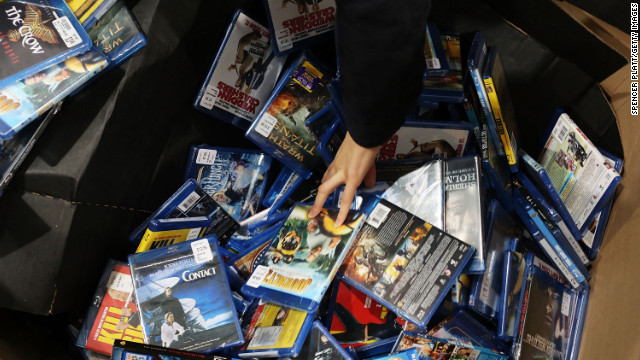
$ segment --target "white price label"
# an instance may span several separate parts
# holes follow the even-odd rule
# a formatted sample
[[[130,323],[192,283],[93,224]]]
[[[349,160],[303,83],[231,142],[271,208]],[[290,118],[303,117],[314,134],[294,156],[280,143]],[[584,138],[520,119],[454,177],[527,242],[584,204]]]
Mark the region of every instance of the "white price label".
[[[203,96],[200,101],[200,105],[205,108],[211,110],[215,104],[217,98],[219,94],[219,89],[216,88],[212,86],[207,86],[207,87]]]
[[[120,291],[127,293],[133,293],[133,284],[132,279],[130,275],[121,273],[116,271],[113,271],[110,276],[107,286],[108,289]]]
[[[186,241],[192,240],[198,238],[198,237],[202,230],[202,228],[194,228],[189,231],[189,233],[186,238]]]
[[[53,25],[58,32],[63,41],[68,48],[73,47],[82,43],[82,39],[67,17],[63,16],[58,18],[52,22]]]
[[[280,50],[287,50],[293,47],[293,43],[290,39],[290,33],[288,29],[282,29],[277,35],[277,39],[278,45]]]
[[[570,294],[566,293],[563,293],[563,297],[562,301],[561,312],[564,316],[569,316],[570,309],[571,305],[571,298]]]
[[[251,276],[246,283],[247,286],[250,286],[255,288],[259,287],[262,282],[266,276],[269,270],[266,266],[260,265],[254,270],[254,271]]]
[[[213,254],[209,243],[207,239],[203,239],[201,240],[197,240],[190,243],[194,255],[194,259],[198,265],[212,260],[213,260]]]
[[[259,134],[265,137],[268,137],[277,123],[277,119],[273,116],[265,112],[255,127],[255,131]]]
[[[213,165],[215,161],[217,154],[217,150],[209,149],[200,149],[197,154],[196,159],[196,164],[201,165]]]

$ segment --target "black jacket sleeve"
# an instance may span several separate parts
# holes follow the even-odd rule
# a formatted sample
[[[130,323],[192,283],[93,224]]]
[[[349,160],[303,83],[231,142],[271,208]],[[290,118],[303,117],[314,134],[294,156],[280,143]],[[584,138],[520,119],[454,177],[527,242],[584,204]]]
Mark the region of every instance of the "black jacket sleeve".
[[[337,0],[336,31],[340,82],[347,128],[355,141],[361,146],[370,147],[380,145],[393,135],[403,123],[406,116],[413,107],[422,88],[422,79],[425,67],[424,50],[426,20],[430,6],[430,0]]]

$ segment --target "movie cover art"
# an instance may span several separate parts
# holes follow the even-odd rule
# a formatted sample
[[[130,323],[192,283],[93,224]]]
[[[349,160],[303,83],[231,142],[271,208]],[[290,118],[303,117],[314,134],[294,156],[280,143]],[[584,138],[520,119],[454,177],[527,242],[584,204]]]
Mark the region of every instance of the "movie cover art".
[[[564,359],[569,344],[570,332],[570,321],[573,310],[572,306],[574,294],[567,287],[556,280],[546,272],[534,266],[531,276],[527,279],[527,286],[522,304],[521,313],[523,319],[515,345],[520,350],[514,353],[514,358],[522,360],[557,360]]]
[[[271,164],[271,158],[263,153],[251,151],[217,148],[205,146],[194,146],[191,151],[190,162],[184,177],[195,179],[204,191],[208,194],[228,213],[235,219],[240,221],[254,215],[257,211],[260,205],[264,191],[266,176]]]
[[[14,83],[0,90],[0,138],[9,138],[23,127],[43,113],[98,72],[104,69],[108,64],[107,60],[97,51],[90,51],[86,53],[70,58]]]
[[[387,306],[399,315],[419,326],[423,327],[453,284],[474,251],[472,247],[452,237],[428,223],[383,199],[377,205],[358,234],[355,242],[341,269],[347,282],[355,286]]]
[[[327,86],[330,80],[330,75],[322,72],[319,68],[315,66],[303,55],[299,60],[291,75],[270,101],[266,110],[260,113],[254,124],[247,134],[251,139],[261,143],[266,143],[267,148],[274,148],[277,157],[296,170],[301,167],[311,172],[322,159],[317,149],[319,140],[305,124],[308,119],[326,107],[330,99],[330,95]]]
[[[143,335],[133,287],[133,282],[129,268],[126,263],[117,262],[112,260],[108,264],[96,291],[85,322],[80,330],[77,340],[77,345],[102,354],[111,355],[114,340],[124,339],[139,343],[143,342]]]
[[[404,333],[399,337],[393,351],[405,351],[412,348],[417,350],[419,360],[435,359],[440,360],[507,360],[508,356],[494,352],[490,349],[474,346],[468,343],[457,341],[451,341],[410,333]]]
[[[338,227],[334,226],[338,211],[325,209],[312,220],[307,215],[311,207],[304,205],[296,205],[291,212],[277,236],[273,239],[267,252],[243,289],[243,293],[290,306],[294,305],[305,310],[304,304],[308,305],[308,311],[314,310],[325,293],[354,238],[355,233],[362,223],[363,215],[357,212],[350,212],[345,223]]]
[[[267,28],[239,11],[229,27],[227,36],[215,60],[210,74],[204,85],[196,105],[210,111],[216,109],[224,111],[242,119],[243,129],[247,128],[264,105],[271,92],[285,61],[286,57],[276,57],[273,49],[271,36]]]
[[[586,137],[573,121],[565,112],[557,117],[539,159],[540,165],[545,168],[555,188],[579,229],[583,231],[601,199],[606,199],[621,179],[618,173],[610,165],[598,150]]]
[[[122,57],[127,57],[126,50],[132,48],[134,52],[140,46],[146,44],[146,40],[143,35],[135,19],[125,4],[123,0],[117,0],[106,12],[88,31],[93,44],[98,48],[113,61],[118,61]],[[139,42],[143,42],[138,46],[132,44],[137,37]]]
[[[299,43],[330,31],[334,30],[336,7],[335,0],[266,0],[268,10],[278,52],[281,53],[286,53],[294,50],[294,48],[299,48]]]
[[[223,357],[218,355],[206,354],[185,351],[145,344],[134,343],[126,340],[114,342],[113,347],[114,350],[111,359],[114,360],[231,360],[231,358]]]
[[[0,3],[0,44],[2,48],[0,55],[0,89],[14,82],[79,53],[86,50],[91,45],[88,37],[63,0],[34,0],[30,1],[13,1]]]
[[[351,285],[343,281],[338,281],[337,290],[334,284],[335,298],[335,302],[332,304],[333,308],[331,322],[330,331],[334,338],[344,346],[351,346],[355,348],[363,345],[394,336],[400,333],[402,327],[396,320],[396,315],[384,306],[359,290]]]
[[[129,263],[133,279],[146,343],[183,350],[205,352],[241,343],[242,337],[224,270],[222,266],[215,236],[211,236],[196,240],[172,245],[129,256]]]
[[[289,355],[297,355],[301,348],[313,318],[308,312],[276,304],[264,302],[261,300],[248,311],[253,314],[244,321],[242,326],[245,342],[240,351],[239,356],[244,358],[245,357]]]
[[[464,155],[471,131],[470,128],[440,128],[426,125],[418,126],[408,126],[404,125],[388,140],[382,144],[377,161],[386,161],[410,159],[428,159],[435,158],[446,159]]]

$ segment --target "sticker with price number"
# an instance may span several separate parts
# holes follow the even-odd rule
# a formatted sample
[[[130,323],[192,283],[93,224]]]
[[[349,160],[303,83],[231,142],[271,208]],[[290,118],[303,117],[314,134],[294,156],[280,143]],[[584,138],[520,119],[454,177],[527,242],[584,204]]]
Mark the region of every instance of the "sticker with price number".
[[[213,254],[209,243],[207,239],[201,239],[203,240],[198,240],[191,242],[191,247],[194,255],[195,263],[200,264],[213,260]]]

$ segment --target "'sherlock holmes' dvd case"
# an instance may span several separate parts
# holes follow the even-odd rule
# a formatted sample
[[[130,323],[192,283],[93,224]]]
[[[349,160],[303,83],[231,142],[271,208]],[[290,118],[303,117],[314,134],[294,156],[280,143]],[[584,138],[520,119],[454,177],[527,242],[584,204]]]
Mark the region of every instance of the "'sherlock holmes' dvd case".
[[[274,38],[275,50],[278,55],[286,54],[303,49],[320,40],[333,30],[335,26],[336,6],[335,0],[265,0],[265,6],[267,11],[270,31]]]
[[[484,212],[484,201],[481,186],[481,177],[480,158],[476,156],[467,156],[449,159],[445,163],[445,231],[475,248],[475,252],[465,272],[476,274],[483,274],[485,269]]]
[[[240,10],[236,10],[227,29],[226,35],[222,42],[208,75],[199,91],[194,104],[196,109],[237,126],[244,130],[248,128],[262,108],[271,93],[286,60],[286,56],[276,56],[273,48],[274,40],[266,27],[256,21]]]
[[[307,216],[311,206],[299,204],[295,206],[279,232],[273,239],[267,253],[263,258],[242,289],[243,294],[307,311],[315,311],[328,288],[353,242],[357,233],[363,222],[363,214],[351,211],[347,216],[345,223],[339,226],[334,225],[339,210],[323,209],[313,220]]]
[[[388,201],[381,199],[373,210],[359,233],[341,269],[345,281],[367,294],[400,316],[410,321],[419,327],[424,327],[452,286],[473,254],[474,248]]]
[[[303,52],[280,79],[274,91],[246,133],[246,137],[255,143],[271,155],[307,179],[313,171],[321,163],[322,158],[317,149],[320,140],[306,124],[309,119],[326,108],[332,98],[327,87],[333,75],[308,52]]]
[[[60,63],[70,57],[87,51],[91,45],[91,40],[71,11],[63,0],[19,0],[0,3],[0,44],[3,50],[0,54],[0,89],[33,75],[52,65]]]
[[[244,342],[219,250],[216,237],[212,235],[207,237],[130,255],[128,259],[133,279],[138,308],[140,313],[145,343],[189,351],[208,352],[237,345]]]
[[[185,180],[190,178],[195,180],[205,192],[211,196],[225,211],[238,221],[244,220],[258,212],[264,194],[268,173],[271,163],[271,157],[260,151],[206,146],[200,145],[192,146],[185,175]]]

